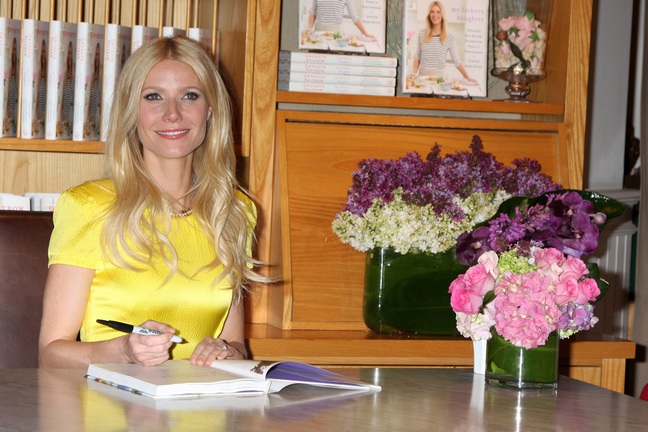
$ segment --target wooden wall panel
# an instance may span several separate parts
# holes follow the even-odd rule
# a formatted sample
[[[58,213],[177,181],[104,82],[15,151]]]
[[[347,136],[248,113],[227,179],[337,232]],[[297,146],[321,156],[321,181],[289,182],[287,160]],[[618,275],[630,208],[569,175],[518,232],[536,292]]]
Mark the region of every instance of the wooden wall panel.
[[[27,192],[60,193],[61,191],[90,179],[100,177],[103,171],[103,155],[99,154],[64,153],[20,151],[0,151],[0,191],[22,195]]]
[[[485,150],[494,153],[502,163],[509,164],[515,158],[529,157],[540,161],[544,172],[561,182],[561,161],[558,145],[561,127],[533,130],[535,123],[526,124],[527,130],[509,130],[496,122],[475,122],[475,128],[448,128],[451,123],[448,119],[437,126],[430,120],[419,120],[420,127],[371,124],[342,124],[327,122],[329,118],[344,119],[344,115],[333,116],[321,112],[321,122],[290,121],[280,122],[278,141],[280,156],[281,195],[284,272],[285,295],[292,300],[285,304],[292,309],[284,313],[284,328],[320,329],[364,329],[361,315],[364,271],[364,254],[341,243],[331,229],[331,222],[344,205],[352,174],[360,160],[367,158],[392,159],[403,157],[407,152],[418,151],[424,158],[436,141],[442,145],[442,154],[467,150],[473,135],[479,135],[483,141]],[[392,124],[399,120],[391,117]],[[317,116],[311,112],[310,118]]]

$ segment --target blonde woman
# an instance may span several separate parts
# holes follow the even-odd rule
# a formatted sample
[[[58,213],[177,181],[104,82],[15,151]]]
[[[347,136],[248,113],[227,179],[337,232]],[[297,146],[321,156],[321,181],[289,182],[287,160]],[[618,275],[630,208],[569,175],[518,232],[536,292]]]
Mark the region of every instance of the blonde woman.
[[[428,8],[426,22],[426,28],[420,31],[418,35],[418,47],[414,56],[413,67],[410,76],[414,77],[418,75],[431,76],[438,78],[445,78],[445,68],[448,52],[452,61],[465,79],[473,83],[478,82],[470,76],[462,62],[457,49],[454,34],[448,33],[444,7],[441,1],[432,1]]]
[[[93,362],[127,362],[150,366],[158,365],[170,358],[188,358],[195,364],[210,364],[217,359],[245,359],[243,293],[246,282],[266,280],[253,271],[251,252],[256,215],[254,204],[239,188],[235,175],[235,156],[232,142],[230,101],[215,64],[201,45],[184,37],[159,38],[139,49],[126,62],[116,89],[106,147],[107,177],[71,188],[62,195],[56,207],[54,217],[55,226],[50,245],[50,269],[45,291],[40,341],[40,363],[42,367],[62,367],[83,366]],[[115,320],[162,332],[158,336],[123,333],[101,324],[96,320]],[[184,339],[184,343],[171,342],[174,334]]]

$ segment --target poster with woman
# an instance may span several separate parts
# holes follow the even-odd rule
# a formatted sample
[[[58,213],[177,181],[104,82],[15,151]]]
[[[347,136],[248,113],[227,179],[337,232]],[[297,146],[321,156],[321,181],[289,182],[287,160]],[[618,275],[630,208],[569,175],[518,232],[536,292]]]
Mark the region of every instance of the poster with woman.
[[[385,53],[386,29],[386,0],[299,0],[299,48],[310,50],[357,53]]]
[[[402,65],[403,69],[402,92],[407,93],[416,93],[447,97],[486,97],[487,79],[489,0],[404,0],[403,15],[403,28]]]

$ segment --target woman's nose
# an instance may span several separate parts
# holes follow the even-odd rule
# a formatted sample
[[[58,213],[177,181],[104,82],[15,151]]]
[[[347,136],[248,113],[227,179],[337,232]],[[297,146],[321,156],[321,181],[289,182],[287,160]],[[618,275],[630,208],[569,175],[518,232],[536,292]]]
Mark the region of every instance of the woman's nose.
[[[170,101],[167,105],[165,113],[164,120],[173,122],[178,121],[182,118],[180,107],[179,107],[177,102],[175,101]]]

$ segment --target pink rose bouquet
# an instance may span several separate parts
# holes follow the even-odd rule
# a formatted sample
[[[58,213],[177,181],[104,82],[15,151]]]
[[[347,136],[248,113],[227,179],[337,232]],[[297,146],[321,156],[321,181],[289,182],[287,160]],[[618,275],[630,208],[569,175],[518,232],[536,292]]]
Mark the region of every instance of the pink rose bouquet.
[[[511,16],[503,18],[498,21],[498,27],[495,37],[495,67],[506,69],[520,68],[523,73],[535,73],[543,68],[545,55],[547,34],[544,30],[543,25],[531,12],[527,12],[522,16]]]

